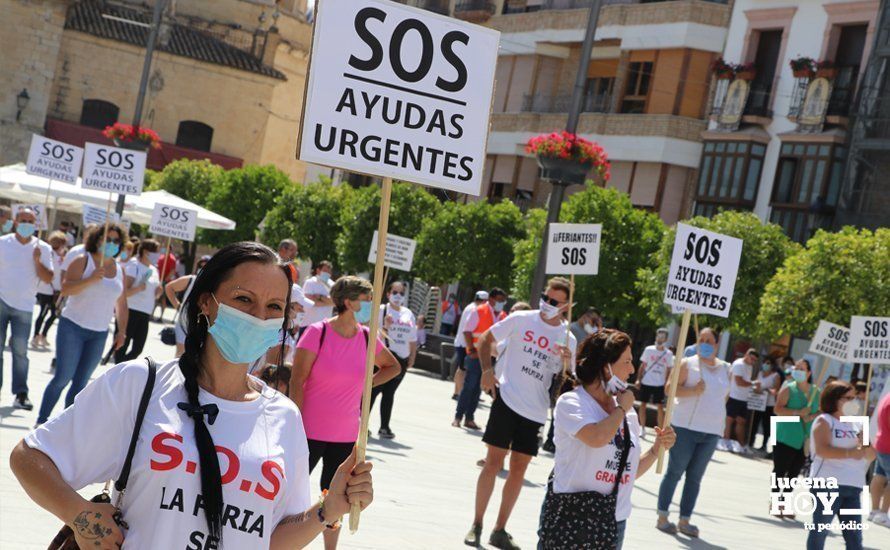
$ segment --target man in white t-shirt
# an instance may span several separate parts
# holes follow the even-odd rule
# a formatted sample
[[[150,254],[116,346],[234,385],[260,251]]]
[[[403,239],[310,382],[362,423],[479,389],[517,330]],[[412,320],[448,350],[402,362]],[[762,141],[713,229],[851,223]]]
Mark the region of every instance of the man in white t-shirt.
[[[52,247],[35,236],[37,220],[34,212],[28,208],[21,208],[15,218],[15,232],[0,238],[0,386],[2,386],[3,356],[7,340],[7,331],[11,326],[12,370],[12,393],[16,396],[13,405],[16,409],[32,410],[33,406],[28,398],[27,380],[29,363],[27,355],[29,337],[37,287],[40,282],[51,283],[53,278],[52,263]]]
[[[647,404],[652,403],[657,404],[657,425],[662,426],[664,417],[665,387],[667,375],[674,361],[674,356],[666,345],[669,331],[665,328],[659,328],[656,334],[655,344],[645,347],[640,359],[640,368],[636,382],[640,398],[639,417],[643,435],[645,433]]]
[[[753,382],[751,381],[754,368],[758,362],[760,354],[753,347],[747,351],[743,357],[738,359],[732,364],[729,397],[726,404],[726,420],[724,437],[718,444],[718,450],[728,450],[739,453],[743,453],[747,438],[746,428],[748,413],[747,403]]]
[[[464,540],[466,545],[479,547],[484,515],[498,475],[504,465],[506,457],[510,455],[509,471],[503,490],[498,517],[488,543],[498,548],[518,548],[504,529],[522,487],[527,466],[538,451],[540,431],[546,421],[550,405],[550,390],[554,377],[573,363],[577,342],[572,334],[567,335],[568,327],[562,316],[569,306],[570,282],[561,276],[550,280],[540,299],[540,309],[516,312],[494,325],[479,338],[477,348],[483,371],[482,390],[494,392],[495,400],[492,405],[483,440],[487,445],[487,455],[477,483],[474,524]],[[495,375],[491,360],[493,347],[502,340],[507,342],[499,361],[499,375]]]
[[[488,291],[481,290],[476,292],[473,302],[467,305],[464,309],[458,322],[457,333],[454,340],[454,354],[453,358],[454,372],[454,392],[452,399],[457,401],[463,388],[465,376],[466,342],[464,331],[467,321],[477,306],[486,302],[489,298]]]
[[[310,325],[333,316],[333,302],[330,297],[330,289],[333,285],[331,280],[332,268],[332,263],[328,261],[322,261],[313,267],[313,276],[307,279],[302,288],[306,298],[315,304],[305,309],[301,323],[301,334]]]

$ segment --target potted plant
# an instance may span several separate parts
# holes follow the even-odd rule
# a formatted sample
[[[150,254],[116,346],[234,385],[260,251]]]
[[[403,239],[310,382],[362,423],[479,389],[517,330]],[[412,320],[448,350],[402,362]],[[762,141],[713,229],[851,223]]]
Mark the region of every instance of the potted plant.
[[[722,57],[719,57],[711,63],[711,70],[717,80],[730,80],[735,76],[733,66],[725,61]]]
[[[838,70],[836,66],[833,61],[827,60],[822,60],[816,63],[816,76],[820,78],[825,78],[832,79],[837,76]]]
[[[750,81],[754,79],[756,75],[756,69],[753,63],[735,64],[734,70],[736,79]]]
[[[789,64],[795,78],[812,78],[815,74],[815,69],[816,63],[814,59],[807,57],[798,57],[798,58],[790,60]]]
[[[106,127],[102,134],[112,140],[116,146],[129,149],[141,150],[146,151],[150,148],[159,149],[161,145],[160,138],[156,132],[148,128],[120,123],[116,123],[111,126]]]
[[[594,170],[607,182],[610,178],[610,165],[605,152],[599,144],[585,139],[573,134],[564,131],[540,135],[530,138],[526,146],[526,152],[535,155],[541,171],[541,177],[548,180],[568,184],[584,184],[590,171]]]

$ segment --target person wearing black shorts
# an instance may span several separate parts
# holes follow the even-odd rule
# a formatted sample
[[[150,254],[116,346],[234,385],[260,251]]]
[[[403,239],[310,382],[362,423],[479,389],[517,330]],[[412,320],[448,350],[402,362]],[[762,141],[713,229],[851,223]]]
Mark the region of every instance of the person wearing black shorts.
[[[665,386],[667,379],[668,373],[675,360],[674,354],[667,348],[668,330],[664,328],[659,328],[656,333],[656,339],[654,344],[646,347],[640,357],[640,365],[636,383],[640,405],[638,414],[642,431],[641,435],[645,434],[647,422],[647,404],[655,404],[657,408],[657,425],[662,426],[664,422]]]
[[[568,306],[570,281],[558,277],[550,280],[540,299],[540,309],[515,312],[493,325],[480,336],[476,344],[482,371],[481,388],[495,396],[483,438],[487,446],[487,454],[477,482],[474,523],[464,539],[465,545],[478,547],[481,542],[483,519],[499,473],[509,454],[509,470],[503,489],[498,515],[488,542],[491,547],[512,550],[519,549],[505,528],[523,485],[525,472],[532,458],[537,455],[539,435],[548,415],[550,403],[550,387],[555,375],[561,375],[565,365],[571,365],[577,344],[575,336],[568,333],[568,327],[562,316]],[[504,346],[498,360],[498,376],[492,365],[492,351],[499,342]]]

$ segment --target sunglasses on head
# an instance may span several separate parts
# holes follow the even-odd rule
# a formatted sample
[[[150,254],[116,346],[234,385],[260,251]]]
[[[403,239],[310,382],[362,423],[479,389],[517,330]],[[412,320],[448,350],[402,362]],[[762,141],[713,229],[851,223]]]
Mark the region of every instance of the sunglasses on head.
[[[542,293],[541,296],[541,300],[555,307],[560,307],[563,303],[555,299],[548,297],[546,293]]]

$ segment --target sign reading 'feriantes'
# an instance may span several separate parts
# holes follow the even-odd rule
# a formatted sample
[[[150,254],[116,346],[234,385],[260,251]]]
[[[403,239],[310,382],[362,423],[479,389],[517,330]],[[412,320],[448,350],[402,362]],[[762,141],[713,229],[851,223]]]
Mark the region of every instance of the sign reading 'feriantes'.
[[[499,40],[497,31],[394,2],[379,0],[318,0],[317,11],[298,156],[301,160],[476,195],[480,194]]]

